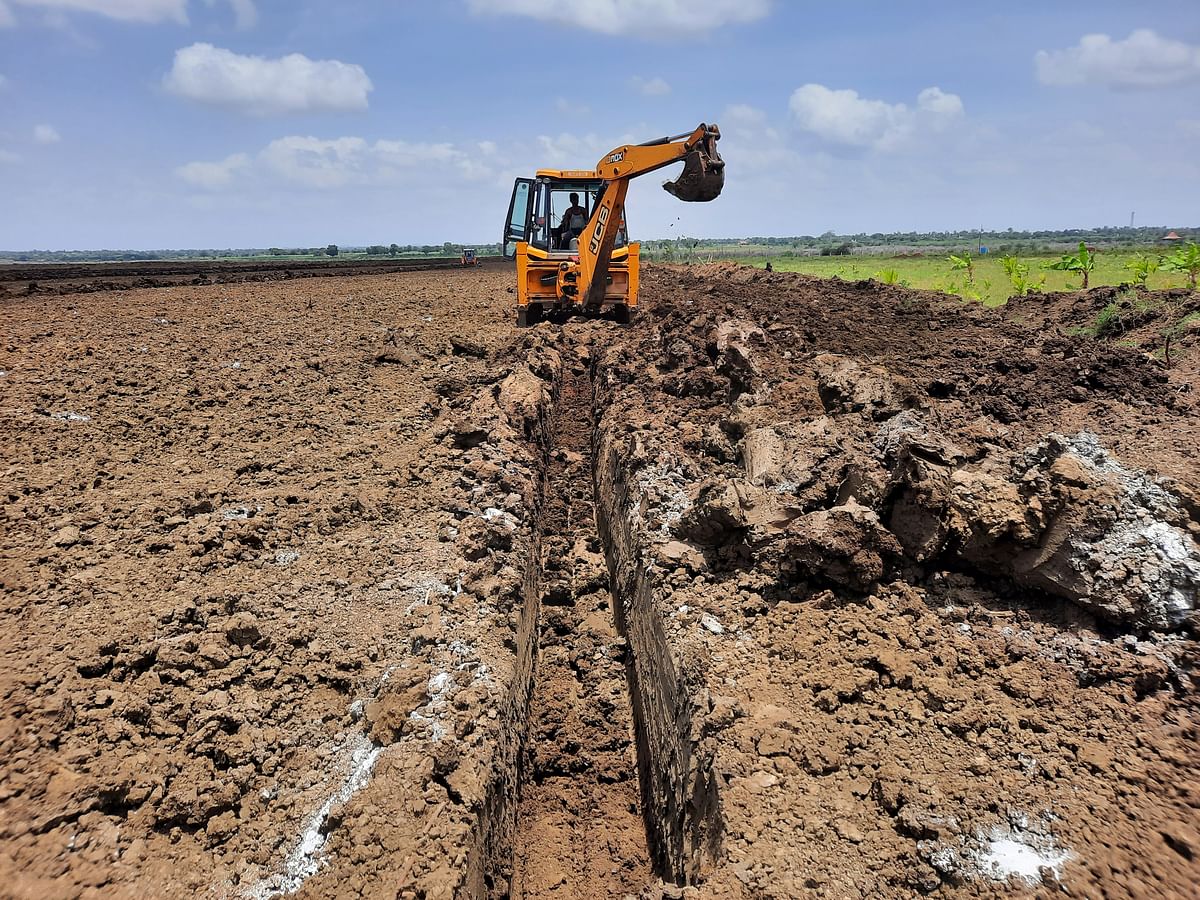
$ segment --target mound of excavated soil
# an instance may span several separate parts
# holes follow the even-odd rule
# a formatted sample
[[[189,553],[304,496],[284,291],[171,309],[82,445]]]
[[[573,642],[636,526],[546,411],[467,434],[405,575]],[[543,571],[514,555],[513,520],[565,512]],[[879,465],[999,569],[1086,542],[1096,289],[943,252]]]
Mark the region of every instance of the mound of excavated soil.
[[[873,283],[851,285],[721,266],[699,272],[655,270],[645,281],[657,304],[639,330],[613,336],[597,364],[599,504],[635,667],[635,709],[654,808],[665,813],[660,839],[666,871],[710,896],[890,896],[1018,893],[1059,883],[1070,893],[1187,895],[1198,877],[1194,609],[1200,584],[1195,405],[1158,363],[1131,349],[1013,324],[1000,315]]]
[[[1196,603],[1200,572],[1200,437],[1187,334],[1170,369],[1143,347],[1079,333],[1074,320],[1115,302],[1090,294],[1031,297],[1003,313],[965,306],[933,294],[721,266],[646,269],[638,323],[577,322],[513,329],[510,269],[11,297],[0,306],[0,441],[5,477],[0,562],[0,878],[14,897],[852,897],[1076,895],[1189,896],[1200,876]]]
[[[1100,287],[1087,291],[1028,295],[1011,299],[1004,310],[1006,317],[1039,329],[1068,334],[1093,334],[1099,342],[1134,348],[1162,361],[1174,386],[1181,391],[1195,390],[1200,374],[1200,292],[1184,289],[1157,292],[1127,287]]]

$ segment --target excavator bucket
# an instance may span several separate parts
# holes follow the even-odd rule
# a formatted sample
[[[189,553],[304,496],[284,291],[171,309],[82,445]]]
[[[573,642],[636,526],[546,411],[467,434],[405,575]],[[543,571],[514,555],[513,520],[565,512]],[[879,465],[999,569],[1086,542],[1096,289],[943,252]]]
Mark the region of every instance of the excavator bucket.
[[[702,140],[685,157],[683,171],[675,181],[664,183],[662,188],[682,201],[691,202],[706,202],[714,200],[722,191],[724,183],[724,163],[716,149],[716,142],[721,135],[714,125]]]

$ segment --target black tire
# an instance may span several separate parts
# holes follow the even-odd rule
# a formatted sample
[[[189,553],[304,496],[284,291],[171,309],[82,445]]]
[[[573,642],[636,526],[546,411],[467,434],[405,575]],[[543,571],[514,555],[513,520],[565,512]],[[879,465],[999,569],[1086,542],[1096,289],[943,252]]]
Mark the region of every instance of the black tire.
[[[517,327],[522,328],[532,326],[543,320],[544,307],[537,303],[530,303],[525,306],[518,307],[517,318]]]

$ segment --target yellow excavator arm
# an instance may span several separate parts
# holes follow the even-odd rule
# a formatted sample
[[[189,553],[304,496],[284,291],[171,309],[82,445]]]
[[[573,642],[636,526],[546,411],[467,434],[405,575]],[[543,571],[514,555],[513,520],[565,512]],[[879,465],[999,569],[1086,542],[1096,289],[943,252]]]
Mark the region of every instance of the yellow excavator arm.
[[[677,180],[663,184],[665,190],[682,200],[690,202],[707,202],[719,196],[724,184],[724,164],[715,148],[720,136],[719,127],[702,123],[691,133],[662,138],[645,144],[620,146],[606,154],[596,166],[596,172],[605,182],[602,194],[579,241],[579,267],[578,290],[586,308],[598,308],[604,299],[613,246],[624,215],[624,206],[630,180],[683,160],[685,169]]]

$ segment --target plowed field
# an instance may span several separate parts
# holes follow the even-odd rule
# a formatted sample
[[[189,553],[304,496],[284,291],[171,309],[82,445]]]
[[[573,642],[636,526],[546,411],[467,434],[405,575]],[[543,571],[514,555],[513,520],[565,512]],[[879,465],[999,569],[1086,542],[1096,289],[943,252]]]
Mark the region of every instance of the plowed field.
[[[1172,358],[1158,354],[1154,294],[1129,302],[1128,335],[1081,335],[1076,319],[1113,301],[1096,293],[1027,298],[1005,310],[974,309],[940,295],[722,266],[647,269],[636,324],[578,321],[513,328],[511,270],[498,268],[73,292],[68,282],[0,300],[0,442],[4,508],[0,552],[0,895],[18,897],[767,897],[1192,896],[1200,875],[1196,602],[1200,584],[1200,418],[1195,381],[1200,344],[1187,297],[1171,296]]]

